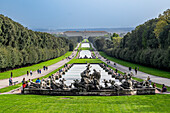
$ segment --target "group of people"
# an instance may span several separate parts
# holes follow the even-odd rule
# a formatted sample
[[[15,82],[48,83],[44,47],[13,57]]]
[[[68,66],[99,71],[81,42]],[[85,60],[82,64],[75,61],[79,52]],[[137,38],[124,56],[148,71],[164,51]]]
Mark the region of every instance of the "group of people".
[[[23,78],[22,82],[22,86],[21,89],[23,94],[24,89],[31,85],[31,83],[34,81],[30,79],[27,81],[24,79],[26,78]],[[41,82],[41,81],[38,77],[35,83],[40,84]]]
[[[31,72],[27,71],[27,75],[28,77],[30,73],[30,75],[31,77],[33,73],[31,69],[30,71]]]
[[[139,67],[135,67],[135,72],[136,76],[139,69]],[[131,69],[133,68],[129,67],[129,71],[133,70]]]

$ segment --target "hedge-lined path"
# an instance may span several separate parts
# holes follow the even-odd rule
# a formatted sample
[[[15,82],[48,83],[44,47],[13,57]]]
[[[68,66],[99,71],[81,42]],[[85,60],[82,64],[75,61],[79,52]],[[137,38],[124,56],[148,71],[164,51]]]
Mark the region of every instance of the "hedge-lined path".
[[[135,71],[133,68],[132,71],[134,73],[134,77],[139,78],[145,80],[146,80],[148,76],[151,78],[151,81],[159,84],[164,84],[169,87],[170,87],[170,79],[156,76],[152,75],[139,71],[137,71],[137,75],[135,75]],[[116,67],[114,67],[114,63],[116,62],[110,61],[110,64],[107,65],[109,65],[115,68],[116,68],[122,72],[129,72],[129,67],[124,66],[116,63]],[[93,44],[91,44],[95,51],[94,52],[97,57],[104,62],[107,63],[107,60],[106,62],[107,59],[104,59],[94,47]]]
[[[28,77],[27,74],[17,77],[15,77],[13,78],[13,82],[18,81],[18,83],[21,83],[24,77],[26,80],[26,81],[30,79],[40,78],[40,77],[44,76],[53,71],[62,66],[66,63],[70,61],[70,60],[74,58],[74,55],[75,57],[77,52],[75,49],[70,56],[71,59],[64,59],[52,65],[48,66],[48,70],[45,70],[45,72],[42,68],[41,70],[41,74],[38,74],[37,71],[33,71],[33,72],[32,76],[29,75]],[[0,80],[0,89],[6,87],[10,86],[9,85],[9,79],[2,79],[4,80]],[[80,42],[76,48],[77,50],[78,48],[80,44]]]

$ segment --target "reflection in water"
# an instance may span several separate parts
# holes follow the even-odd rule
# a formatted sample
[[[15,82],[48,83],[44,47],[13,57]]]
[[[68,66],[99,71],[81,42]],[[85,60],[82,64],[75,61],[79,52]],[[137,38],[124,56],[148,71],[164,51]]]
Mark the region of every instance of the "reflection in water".
[[[74,82],[72,81],[76,79],[80,80],[81,78],[81,77],[80,73],[84,71],[86,68],[87,64],[74,64],[72,68],[67,72],[66,73],[66,74],[62,76],[62,77],[66,79],[65,83],[67,84],[65,85],[70,85],[70,84]],[[120,84],[118,80],[116,80],[114,79],[116,78],[111,78],[111,75],[107,75],[109,74],[103,70],[98,64],[91,64],[92,68],[90,68],[91,72],[89,73],[91,74],[93,73],[93,69],[97,69],[95,70],[101,72],[101,74],[100,85],[104,86],[104,83],[102,83],[103,79],[109,80],[109,79],[117,81],[115,82],[118,84]]]
[[[91,53],[89,50],[83,50],[79,52],[81,53],[80,54],[79,58],[85,58],[85,56],[88,58],[92,58]]]

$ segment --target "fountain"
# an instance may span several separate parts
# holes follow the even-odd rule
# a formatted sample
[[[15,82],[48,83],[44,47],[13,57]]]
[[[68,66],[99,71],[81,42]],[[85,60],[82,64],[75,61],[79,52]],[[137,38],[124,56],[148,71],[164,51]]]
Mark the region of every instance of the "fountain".
[[[59,76],[62,73],[55,74],[51,76],[49,76],[46,80],[42,80],[41,84],[37,84],[32,82],[31,85],[26,88],[22,91],[26,94],[35,94],[54,95],[111,95],[130,95],[151,94],[155,94],[155,89],[149,86],[146,81],[143,83],[138,82],[131,79],[132,75],[132,73],[122,75],[114,72],[114,71],[107,67],[103,64],[85,64],[77,65],[79,64],[74,64],[69,67],[66,67],[66,71],[67,70],[69,71],[64,74],[66,75]],[[72,66],[73,69],[75,65],[75,69],[79,69],[79,72],[75,75],[71,77],[72,74],[75,74],[74,71],[75,70],[68,70],[68,69]],[[78,66],[82,66],[84,68],[77,68]]]

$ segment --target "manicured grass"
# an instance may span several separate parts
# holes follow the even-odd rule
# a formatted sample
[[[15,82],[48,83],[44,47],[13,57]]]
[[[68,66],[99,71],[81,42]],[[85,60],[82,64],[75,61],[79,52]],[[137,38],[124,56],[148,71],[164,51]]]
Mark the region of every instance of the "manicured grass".
[[[77,63],[101,63],[103,62],[99,59],[74,59],[70,61],[69,60],[68,64]]]
[[[79,50],[89,50],[93,51],[93,48],[83,47],[84,48],[79,48]]]
[[[145,95],[125,96],[53,96],[33,95],[0,95],[0,110],[2,113],[7,112],[31,112],[29,113],[38,112],[44,113],[47,112],[51,112],[78,113],[103,113],[107,112],[112,113],[122,113],[126,112],[130,113],[134,113],[142,112],[140,113],[149,112],[157,113],[164,112],[170,112],[169,106],[170,102],[170,95]]]
[[[154,68],[144,66],[137,64],[136,64],[129,62],[125,61],[112,57],[111,57],[107,55],[103,52],[100,52],[100,56],[101,55],[106,58],[110,60],[115,62],[124,66],[131,67],[134,69],[135,67],[139,67],[139,70],[146,73],[157,76],[168,78],[170,78],[170,72],[161,70]]]
[[[5,79],[10,77],[11,72],[13,72],[13,77],[16,77],[26,74],[26,72],[32,70],[32,71],[36,71],[38,69],[42,69],[44,65],[45,66],[48,66],[56,63],[69,56],[73,53],[71,52],[67,52],[66,54],[60,57],[50,60],[37,64],[30,66],[21,68],[8,71],[1,73],[0,74],[0,79]]]
[[[83,42],[84,43],[85,42],[89,42],[89,40],[87,39],[83,39],[82,43]]]
[[[8,92],[12,90],[16,89],[22,86],[22,84],[20,83],[12,86],[10,86],[3,88],[0,89],[0,93]]]

